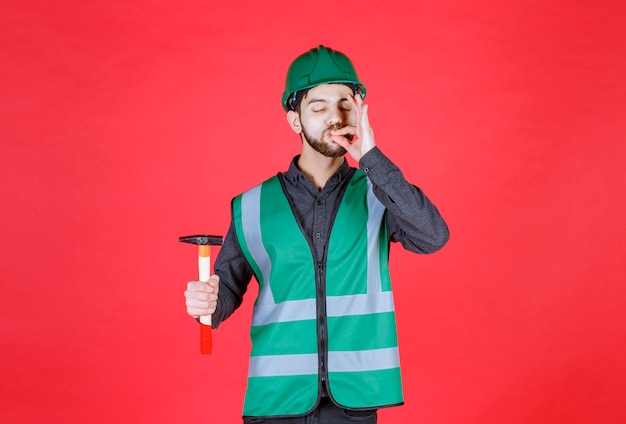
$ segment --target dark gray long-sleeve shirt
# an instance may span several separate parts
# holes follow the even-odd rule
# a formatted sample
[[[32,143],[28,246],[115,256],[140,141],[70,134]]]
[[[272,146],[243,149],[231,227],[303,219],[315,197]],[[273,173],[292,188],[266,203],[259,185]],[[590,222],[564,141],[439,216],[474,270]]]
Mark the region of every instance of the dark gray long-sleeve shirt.
[[[386,207],[388,234],[392,242],[400,242],[405,249],[417,253],[432,253],[443,247],[449,239],[449,232],[446,224],[436,208],[420,189],[406,181],[400,170],[376,147],[363,156],[359,162],[359,167],[372,182],[375,195]],[[346,161],[326,183],[321,191],[297,167],[299,156],[296,156],[285,173],[278,174],[284,182],[284,186],[294,208],[294,214],[314,250],[314,259],[323,258],[332,219],[339,206],[343,189],[353,172]],[[211,323],[215,329],[240,306],[253,273],[242,252],[236,237],[232,222],[216,260],[214,268],[220,279],[220,286],[217,307]]]

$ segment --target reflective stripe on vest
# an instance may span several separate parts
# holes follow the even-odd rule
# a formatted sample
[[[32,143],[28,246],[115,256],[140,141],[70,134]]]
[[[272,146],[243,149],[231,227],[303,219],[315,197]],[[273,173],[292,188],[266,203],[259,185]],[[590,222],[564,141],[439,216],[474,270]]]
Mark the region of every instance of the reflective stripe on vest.
[[[397,347],[393,348],[373,349],[375,350],[329,352],[329,372],[345,372],[379,370],[400,367]],[[290,355],[256,356],[250,358],[249,376],[258,377],[264,377],[309,374],[316,374],[318,369],[318,354],[294,354]]]
[[[233,200],[233,218],[239,243],[260,285],[258,298],[255,303],[251,332],[252,344],[244,415],[293,415],[306,413],[317,401],[319,357],[317,352],[315,274],[312,252],[297,224],[278,178],[274,177]],[[326,310],[328,325],[328,370],[331,395],[339,403],[348,407],[374,407],[402,403],[402,399],[394,308],[387,268],[388,243],[384,221],[384,207],[375,196],[371,184],[361,172],[357,171],[349,183],[338,211],[328,245]]]

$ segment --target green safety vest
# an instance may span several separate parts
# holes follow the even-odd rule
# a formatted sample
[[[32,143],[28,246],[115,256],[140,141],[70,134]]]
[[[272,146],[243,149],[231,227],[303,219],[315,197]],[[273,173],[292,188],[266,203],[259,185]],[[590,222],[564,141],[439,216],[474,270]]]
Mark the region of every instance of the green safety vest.
[[[316,264],[310,247],[295,218],[280,181],[276,176],[235,198],[232,204],[233,218],[238,242],[259,283],[259,292],[254,307],[251,334],[252,346],[243,416],[303,415],[311,410],[318,400],[319,372],[327,372],[330,395],[338,404],[348,408],[372,408],[402,404],[403,400],[394,307],[388,268],[389,243],[384,217],[385,208],[375,196],[371,184],[361,171],[356,171],[349,182],[336,215],[329,238],[325,263]],[[318,329],[327,332],[327,342],[319,342]],[[325,300],[325,314],[317,313],[323,306],[316,303]]]

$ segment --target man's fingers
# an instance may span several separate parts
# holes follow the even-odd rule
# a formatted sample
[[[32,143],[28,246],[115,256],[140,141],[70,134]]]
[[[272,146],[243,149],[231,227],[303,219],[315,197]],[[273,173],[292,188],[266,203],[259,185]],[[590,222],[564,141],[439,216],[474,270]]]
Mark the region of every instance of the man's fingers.
[[[200,293],[208,293],[213,292],[215,291],[214,287],[212,287],[208,284],[204,282],[198,281],[190,281],[187,285],[187,290],[186,288],[185,294]]]
[[[209,309],[214,309],[216,305],[217,301],[217,295],[210,295],[210,297],[204,299],[194,298],[189,298],[191,297],[186,298],[186,306],[190,309],[192,308],[204,310]]]
[[[219,283],[220,279],[218,275],[216,274],[212,274],[214,275],[211,275],[208,281],[209,286],[219,289]]]
[[[358,94],[349,97],[348,100],[351,104],[355,110],[357,115],[357,122],[359,122],[362,116],[363,108],[364,106],[362,97]]]
[[[346,126],[336,130],[329,131],[329,136],[334,142],[347,149],[351,146],[354,138],[356,135],[357,129],[353,126]],[[351,135],[353,137],[347,137]]]
[[[193,316],[191,317],[197,318],[201,316],[212,315],[215,313],[215,307],[211,308],[203,308],[189,307],[188,305],[187,310],[188,315]]]
[[[332,135],[331,133],[330,137],[336,144],[342,147],[347,150],[349,150],[351,146],[351,144],[350,140],[345,137],[341,135]]]
[[[356,132],[356,126],[347,125],[343,127],[338,129],[329,131],[331,135],[345,135],[350,134],[354,135]]]
[[[184,294],[186,299],[186,306],[188,314],[194,317],[205,315],[212,315],[216,309],[218,298],[218,288],[219,278],[215,278],[208,283],[197,281],[192,281],[188,283],[187,289]],[[216,284],[216,286],[212,286],[211,284]]]
[[[360,94],[355,94],[357,95],[349,96],[347,100],[359,109],[363,104],[363,100]]]
[[[196,302],[196,301],[200,302],[215,301],[217,300],[218,296],[217,292],[210,292],[190,291],[189,290],[185,292],[185,296],[188,301]]]
[[[364,121],[368,123],[369,123],[368,114],[368,110],[369,104],[368,106],[367,104],[362,106],[361,116]]]
[[[208,292],[216,292],[219,288],[219,276],[215,274],[209,278],[208,282],[192,281],[188,282],[187,286],[187,290],[191,291]]]

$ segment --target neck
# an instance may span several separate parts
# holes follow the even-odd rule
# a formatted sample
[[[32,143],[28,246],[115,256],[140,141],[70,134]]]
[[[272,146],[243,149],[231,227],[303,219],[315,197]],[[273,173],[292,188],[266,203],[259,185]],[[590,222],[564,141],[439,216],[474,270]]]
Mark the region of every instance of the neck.
[[[297,165],[301,172],[315,184],[320,191],[323,188],[328,180],[341,166],[344,162],[345,158],[343,156],[334,158],[328,157],[310,148],[305,148],[304,145]],[[306,142],[303,143],[308,146]]]

